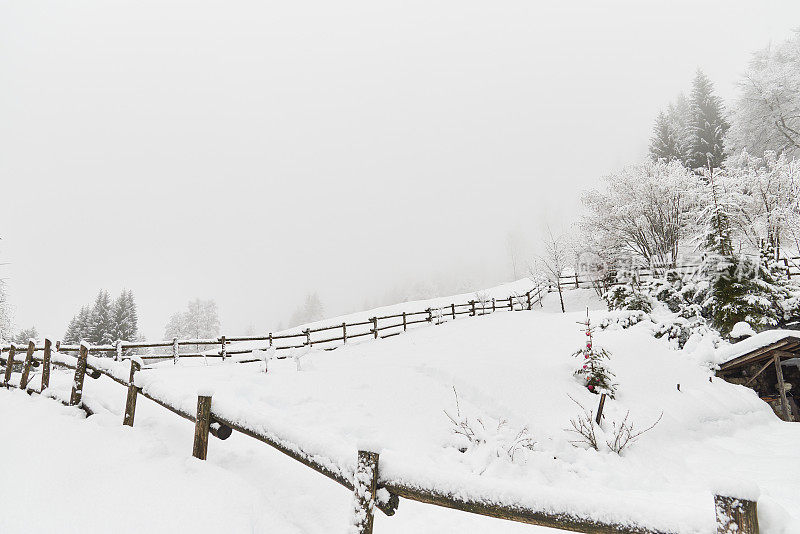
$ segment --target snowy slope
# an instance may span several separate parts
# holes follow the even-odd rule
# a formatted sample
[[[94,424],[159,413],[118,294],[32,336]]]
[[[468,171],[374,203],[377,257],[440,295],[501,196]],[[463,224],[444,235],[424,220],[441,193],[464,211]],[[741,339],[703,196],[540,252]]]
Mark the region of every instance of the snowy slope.
[[[578,362],[570,356],[585,341],[577,323],[586,312],[556,313],[535,310],[461,319],[447,324],[418,329],[401,336],[324,351],[313,351],[298,360],[272,361],[266,375],[261,364],[227,364],[204,367],[174,366],[140,372],[136,384],[193,412],[198,388],[214,387],[214,411],[290,441],[345,471],[352,468],[357,448],[365,443],[381,447],[381,469],[384,477],[461,494],[554,511],[568,510],[592,517],[685,532],[714,532],[712,493],[718,486],[761,487],[760,516],[764,533],[800,532],[799,469],[796,454],[800,425],[781,422],[751,390],[716,379],[690,355],[672,350],[641,328],[598,332],[595,341],[613,353],[611,366],[619,386],[617,399],[606,404],[606,429],[630,410],[630,418],[642,429],[662,415],[661,422],[620,457],[610,452],[575,448],[568,442],[575,437],[564,431],[579,411],[568,395],[593,410],[598,400],[571,377]],[[221,469],[208,477],[233,477],[249,488],[243,504],[220,504],[219,513],[249,516],[252,529],[235,522],[230,532],[267,532],[270,521],[298,522],[292,527],[277,527],[278,532],[327,532],[344,528],[349,498],[346,491],[259,444],[237,435],[225,442],[211,441],[208,468],[188,461],[174,483],[191,485],[192,469]],[[115,449],[117,434],[136,435],[142,449],[152,442],[178,456],[189,454],[192,427],[156,406],[138,412],[135,430],[117,428],[125,395],[123,388],[105,378],[85,384],[87,403],[111,412],[108,431]],[[402,501],[396,517],[379,517],[375,532],[499,532],[536,531],[536,527],[516,525]],[[484,420],[489,444],[462,452],[443,409],[455,414],[454,387],[458,393],[461,413]],[[533,451],[521,450],[512,461],[496,449],[525,426],[536,443]],[[66,392],[71,378],[64,372],[53,379],[54,389]],[[274,484],[288,490],[252,500]],[[303,511],[298,502],[314,501],[314,512]],[[503,431],[493,432],[501,418],[507,421]],[[65,410],[54,404],[53,413]]]

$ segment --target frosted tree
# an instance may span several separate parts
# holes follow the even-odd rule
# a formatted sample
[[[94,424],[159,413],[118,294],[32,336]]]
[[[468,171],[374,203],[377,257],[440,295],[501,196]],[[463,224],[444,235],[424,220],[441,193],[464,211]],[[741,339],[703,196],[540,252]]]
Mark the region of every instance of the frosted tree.
[[[762,154],[769,150],[785,154],[790,157],[800,155],[800,32],[795,32],[790,39],[773,47],[768,47],[754,53],[747,70],[739,85],[740,92],[734,108],[731,128],[726,139],[727,144],[735,153],[745,149],[752,154]]]
[[[317,293],[315,292],[307,295],[303,303],[293,313],[287,326],[292,327],[317,321],[324,318],[324,308]]]
[[[195,299],[187,304],[186,310],[172,315],[165,328],[164,340],[170,340],[174,338],[185,339],[200,339],[215,338],[219,336],[220,326],[216,302],[212,300]]]
[[[11,329],[11,316],[7,297],[5,289],[5,282],[0,279],[0,340],[6,339],[10,338],[12,334]]]
[[[674,266],[683,240],[694,233],[696,219],[692,208],[695,203],[699,185],[698,179],[677,161],[667,162],[661,160],[627,166],[620,171],[604,177],[604,189],[585,192],[582,199],[587,212],[581,222],[581,227],[590,248],[611,264],[621,259],[629,259],[649,265]]]
[[[678,139],[672,123],[662,110],[657,117],[652,136],[649,150],[651,158],[655,161],[664,160],[668,162],[676,160],[681,160],[681,153]]]
[[[548,226],[543,241],[544,253],[539,256],[530,270],[531,274],[534,278],[542,274],[555,286],[558,291],[561,311],[565,312],[561,279],[567,268],[575,263],[571,253],[571,249],[568,238],[565,234],[554,234]]]
[[[30,339],[39,340],[39,334],[37,330],[34,325],[34,327],[27,328],[20,331],[15,335],[13,336],[12,340],[15,344],[22,345],[27,345]]]
[[[114,329],[112,335],[113,339],[117,340],[134,341],[138,339],[138,314],[133,292],[129,290],[123,290],[114,302],[113,307],[113,321]]]
[[[715,95],[712,82],[702,71],[698,70],[694,79],[690,99],[691,127],[691,138],[688,161],[690,168],[695,169],[707,169],[712,170],[720,167],[725,158],[724,138],[730,126],[724,116],[724,111],[721,99]]]
[[[89,336],[86,340],[93,344],[111,344],[114,340],[113,308],[111,298],[109,294],[106,290],[101,290],[96,297],[91,311]]]

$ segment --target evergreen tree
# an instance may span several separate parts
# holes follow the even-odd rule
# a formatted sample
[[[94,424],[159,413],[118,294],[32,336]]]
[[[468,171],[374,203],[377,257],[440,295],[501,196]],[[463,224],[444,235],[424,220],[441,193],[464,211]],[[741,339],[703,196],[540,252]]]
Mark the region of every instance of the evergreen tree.
[[[654,162],[662,159],[668,162],[675,160],[680,160],[680,151],[673,125],[666,114],[662,111],[658,115],[651,140],[649,152]]]
[[[113,309],[113,328],[112,337],[116,340],[133,341],[137,339],[138,335],[138,315],[134,298],[132,291],[127,290],[123,290],[114,302]]]
[[[16,344],[20,346],[29,344],[28,343],[30,339],[37,340],[39,339],[39,335],[37,330],[35,326],[30,328],[24,329],[19,332],[13,337],[12,341]]]
[[[98,294],[93,305],[90,316],[89,331],[87,340],[93,344],[110,344],[114,341],[113,336],[115,330],[113,320],[113,312],[111,299],[107,291],[101,290]]]
[[[573,373],[583,381],[586,388],[593,393],[598,394],[604,393],[613,399],[616,392],[616,385],[611,382],[613,374],[605,365],[605,360],[610,360],[610,354],[602,348],[598,348],[593,345],[593,339],[592,335],[594,328],[591,326],[587,308],[587,317],[584,323],[585,327],[586,342],[585,347],[575,352],[573,356],[579,358],[581,367]]]
[[[690,101],[691,123],[691,143],[689,147],[688,163],[691,169],[707,169],[711,170],[720,167],[725,157],[723,139],[729,127],[728,123],[724,117],[724,111],[721,99],[714,94],[713,85],[710,80],[702,71],[698,70],[693,83]]]

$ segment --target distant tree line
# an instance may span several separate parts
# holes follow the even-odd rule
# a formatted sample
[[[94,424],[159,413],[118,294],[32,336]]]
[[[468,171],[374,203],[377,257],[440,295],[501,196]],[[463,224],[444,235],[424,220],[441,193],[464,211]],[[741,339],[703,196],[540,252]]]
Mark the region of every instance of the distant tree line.
[[[68,344],[73,344],[86,341],[92,344],[111,344],[118,340],[134,341],[139,340],[138,319],[138,314],[133,292],[129,290],[123,290],[116,299],[112,299],[107,290],[100,290],[95,299],[93,304],[82,306],[80,310],[69,322],[63,341]]]

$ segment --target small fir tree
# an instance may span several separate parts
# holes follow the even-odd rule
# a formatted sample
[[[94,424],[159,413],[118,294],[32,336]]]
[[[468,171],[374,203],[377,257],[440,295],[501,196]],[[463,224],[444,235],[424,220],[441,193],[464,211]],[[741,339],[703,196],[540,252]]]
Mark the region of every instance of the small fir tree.
[[[585,322],[580,322],[584,327],[586,342],[585,347],[575,352],[572,356],[579,358],[581,367],[574,372],[575,376],[582,380],[586,388],[593,393],[598,394],[605,393],[613,399],[616,392],[616,384],[612,384],[613,373],[605,366],[605,360],[610,360],[610,354],[604,349],[595,347],[593,343],[593,328],[591,325],[587,308],[587,316]]]

